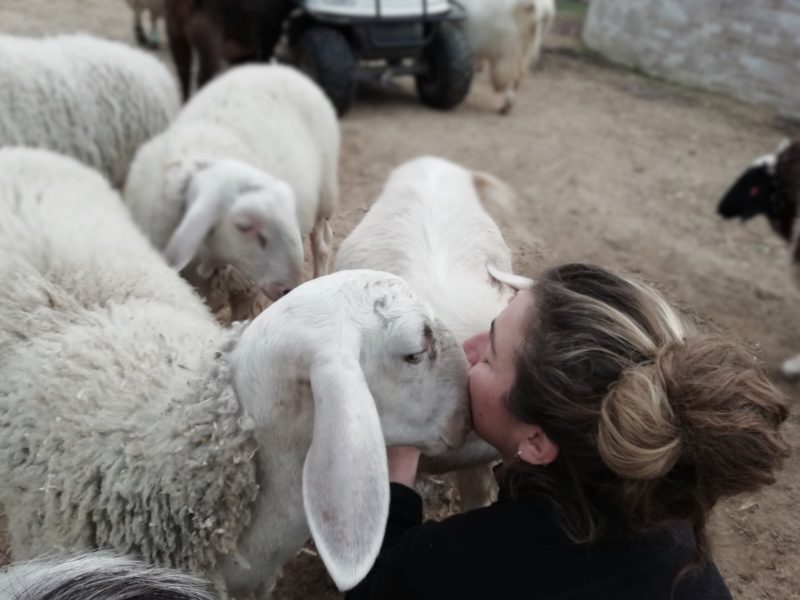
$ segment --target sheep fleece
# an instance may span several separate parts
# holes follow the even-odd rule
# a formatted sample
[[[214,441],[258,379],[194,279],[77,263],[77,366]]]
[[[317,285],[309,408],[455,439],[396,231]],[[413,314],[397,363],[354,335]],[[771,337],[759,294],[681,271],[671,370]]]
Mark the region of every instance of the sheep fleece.
[[[188,286],[166,266],[131,222],[120,199],[99,176],[69,159],[36,150],[0,150],[0,291],[0,502],[6,509],[15,561],[54,551],[74,552],[97,546],[134,554],[153,564],[175,567],[211,577],[220,589],[216,571],[220,554],[235,551],[236,541],[250,520],[250,509],[257,492],[252,425],[241,414],[224,357],[237,333],[221,331]]]
[[[0,146],[20,145],[50,149],[71,156],[101,172],[118,188],[123,184],[129,165],[138,147],[150,138],[165,129],[180,107],[177,84],[165,66],[152,56],[123,44],[82,34],[66,35],[37,39],[0,34],[0,126]]]

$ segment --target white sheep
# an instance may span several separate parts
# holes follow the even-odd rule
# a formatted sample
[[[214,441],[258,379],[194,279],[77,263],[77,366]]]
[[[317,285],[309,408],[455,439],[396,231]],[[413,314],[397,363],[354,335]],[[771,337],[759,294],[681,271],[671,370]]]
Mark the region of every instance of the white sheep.
[[[488,62],[493,89],[504,96],[504,102],[500,110],[501,115],[509,113],[513,107],[516,91],[524,78],[526,72],[538,61],[544,36],[550,30],[556,14],[554,0],[459,0],[467,12],[463,27],[475,53],[476,60],[479,64]]]
[[[0,598],[7,600],[128,600],[135,598],[161,598],[173,600],[215,600],[203,582],[174,570],[154,568],[140,561],[103,552],[94,552],[65,557],[47,557],[31,561],[15,563],[0,570]]]
[[[180,107],[177,83],[166,67],[157,59],[127,45],[84,35],[63,35],[39,39],[0,34],[0,146],[21,145],[48,149],[71,156],[100,171],[117,187],[122,187],[130,162],[140,145],[166,128]]]
[[[193,260],[199,260],[201,273],[208,277],[216,269],[231,265],[256,282],[272,300],[280,297],[301,282],[303,263],[302,235],[310,234],[315,277],[328,272],[333,233],[328,222],[338,203],[338,161],[340,137],[335,111],[323,92],[306,76],[292,68],[277,65],[245,66],[230,70],[203,88],[184,108],[169,129],[141,148],[132,164],[124,195],[133,217],[156,247],[163,250],[169,263],[181,271]]]
[[[133,25],[133,29],[136,40],[139,45],[157,49],[160,44],[158,26],[158,21],[164,18],[165,10],[165,0],[126,0],[126,2],[133,12],[134,20]],[[145,12],[149,12],[151,26],[150,33],[146,35],[142,23],[142,17]]]
[[[488,329],[490,323],[506,306],[517,289],[530,286],[530,280],[509,274],[512,269],[511,254],[496,224],[483,208],[482,200],[509,209],[514,193],[503,183],[487,173],[473,172],[446,160],[433,157],[421,157],[406,163],[392,172],[381,194],[361,221],[341,245],[335,261],[336,269],[368,268],[393,272],[407,281],[420,297],[428,301],[461,345],[467,338]],[[497,457],[496,451],[471,433],[463,448],[426,464],[427,471],[441,472],[484,464]],[[458,474],[463,509],[484,505],[488,499],[487,486],[493,483],[489,468]]]
[[[186,282],[171,270],[130,220],[118,196],[98,176],[69,158],[31,149],[0,149],[0,372],[0,504],[6,508],[13,560],[25,560],[47,551],[74,552],[96,547],[138,555],[151,564],[182,569],[210,580],[220,594],[240,597],[269,590],[282,564],[302,547],[310,531],[325,564],[339,588],[350,588],[366,575],[380,548],[387,516],[389,492],[385,445],[415,445],[435,455],[462,443],[468,423],[465,358],[452,335],[400,277],[375,271],[345,271],[308,282],[269,307],[246,327],[226,330],[217,325]]]

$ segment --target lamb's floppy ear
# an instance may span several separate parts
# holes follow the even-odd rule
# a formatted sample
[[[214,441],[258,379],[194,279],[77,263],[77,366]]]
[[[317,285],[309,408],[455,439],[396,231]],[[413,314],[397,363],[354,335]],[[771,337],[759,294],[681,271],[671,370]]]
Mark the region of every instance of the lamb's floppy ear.
[[[516,290],[524,290],[534,286],[534,281],[529,278],[502,271],[487,261],[486,266],[487,270],[490,276],[499,282],[507,285]]]
[[[388,471],[384,439],[377,410],[358,361],[356,352],[311,366],[310,380],[315,404],[313,439],[303,468],[303,502],[310,530],[319,554],[340,591],[350,589],[365,577],[377,558],[382,542],[388,516],[389,498]]]
[[[516,194],[509,185],[492,175],[484,172],[476,171],[472,173],[474,186],[484,206],[491,204],[499,207],[506,212],[511,212],[515,209]]]
[[[164,251],[164,255],[169,265],[180,271],[192,260],[197,253],[203,240],[219,218],[220,189],[215,186],[208,190],[201,190],[194,202],[190,205],[168,243]]]

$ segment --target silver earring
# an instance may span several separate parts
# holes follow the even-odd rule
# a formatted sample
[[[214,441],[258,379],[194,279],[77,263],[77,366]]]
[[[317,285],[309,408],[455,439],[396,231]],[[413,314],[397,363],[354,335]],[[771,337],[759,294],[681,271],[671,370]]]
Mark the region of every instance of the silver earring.
[[[517,450],[514,457],[516,463],[521,461],[521,450]]]

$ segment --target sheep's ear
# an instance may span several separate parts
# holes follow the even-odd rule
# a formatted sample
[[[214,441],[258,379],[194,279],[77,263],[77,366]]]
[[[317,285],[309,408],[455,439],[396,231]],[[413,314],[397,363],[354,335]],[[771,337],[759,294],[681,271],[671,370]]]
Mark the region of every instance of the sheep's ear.
[[[489,274],[492,278],[501,283],[507,285],[513,289],[518,290],[523,290],[531,288],[534,284],[533,280],[529,278],[505,272],[492,265],[491,263],[486,263],[486,267]]]
[[[388,516],[389,496],[388,472],[384,439],[377,410],[360,366],[355,359],[338,359],[312,367],[310,378],[315,407],[313,437],[303,470],[303,503],[310,529],[319,554],[340,591],[350,589],[365,577],[377,558],[382,542]]]
[[[484,205],[491,204],[498,207],[507,212],[511,212],[515,209],[516,196],[513,190],[504,182],[492,175],[482,172],[472,172],[473,182],[479,197]]]
[[[180,272],[196,255],[205,237],[217,221],[219,216],[219,194],[217,190],[211,190],[204,193],[202,191],[189,207],[169,241],[164,251],[164,255],[168,263]]]

